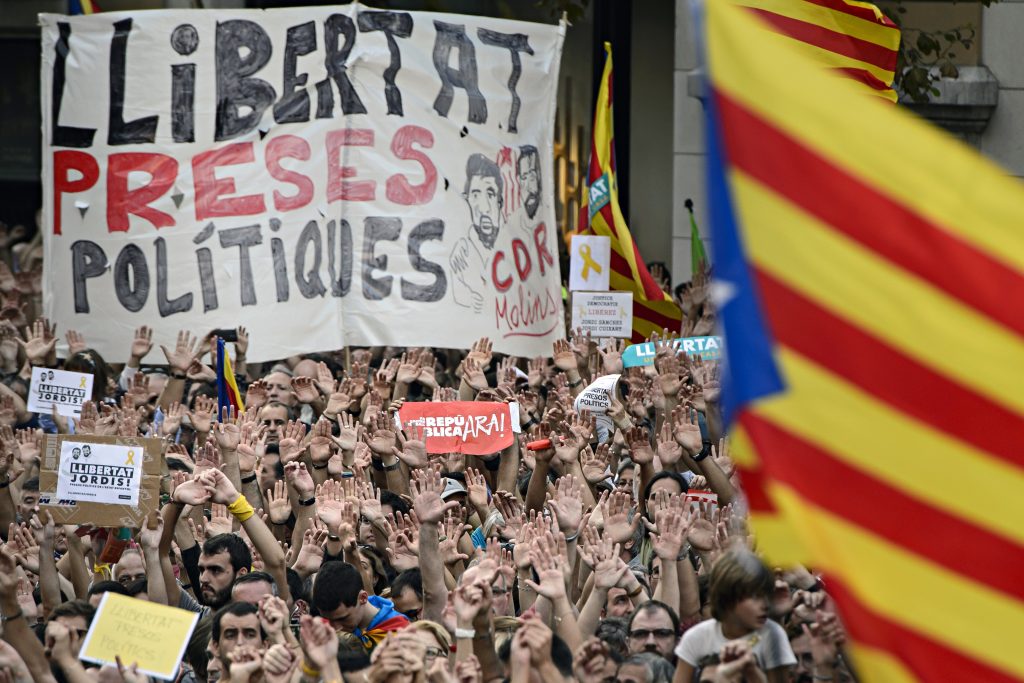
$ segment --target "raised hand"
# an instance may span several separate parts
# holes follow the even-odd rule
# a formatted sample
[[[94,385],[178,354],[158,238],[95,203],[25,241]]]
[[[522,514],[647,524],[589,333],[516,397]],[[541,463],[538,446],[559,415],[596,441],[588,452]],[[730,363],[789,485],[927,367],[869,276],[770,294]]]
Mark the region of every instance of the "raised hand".
[[[189,331],[179,331],[174,351],[168,350],[166,346],[160,345],[172,373],[182,375],[186,374],[193,359],[200,355],[202,340],[193,336]]]
[[[727,477],[731,477],[735,470],[735,465],[729,454],[728,440],[724,437],[719,440],[718,448],[712,445],[711,450],[711,456],[713,460]]]
[[[655,553],[663,562],[676,561],[686,540],[689,527],[693,520],[693,514],[683,513],[675,509],[666,509],[656,515],[657,533],[652,536],[652,547]]]
[[[268,401],[268,397],[267,386],[261,381],[257,380],[249,384],[246,394],[245,401],[246,409],[250,411],[260,408],[266,405]]]
[[[603,495],[599,504],[602,509],[605,536],[615,543],[623,543],[633,538],[641,520],[641,515],[633,509],[631,496],[627,493],[620,491],[616,491],[609,495]],[[629,518],[632,512],[632,519]]]
[[[380,456],[389,456],[394,455],[394,451],[397,440],[397,436],[393,425],[387,416],[378,414],[371,418],[369,428],[371,433],[365,439],[372,452]]]
[[[682,447],[674,440],[672,425],[670,421],[666,420],[658,434],[656,441],[656,453],[661,463],[664,468],[671,468],[678,462],[682,455]]]
[[[605,347],[599,350],[602,360],[602,366],[605,374],[616,374],[623,372],[623,366],[622,355],[626,347],[626,340],[610,339],[606,340]]]
[[[47,358],[55,349],[57,339],[54,333],[55,329],[48,328],[46,320],[37,319],[32,326],[25,329],[25,340],[18,339],[19,343],[25,352],[27,360],[33,366],[45,365]]]
[[[237,422],[234,406],[227,406],[222,409],[221,421],[214,425],[215,437],[219,448],[225,451],[236,451],[241,438],[241,430]]]
[[[292,378],[291,383],[293,395],[298,402],[302,404],[312,404],[321,397],[313,378],[301,376]]]
[[[184,406],[177,402],[170,404],[164,414],[164,418],[160,428],[160,434],[166,437],[171,436],[177,433],[181,425],[185,412]]]
[[[130,356],[135,362],[135,366],[149,353],[153,346],[152,335],[152,329],[144,325],[135,330],[130,348]]]
[[[305,577],[318,571],[324,559],[324,545],[327,541],[328,531],[324,529],[317,529],[309,528],[304,532],[302,545],[295,560],[292,564],[292,568],[302,576]]]
[[[227,505],[234,503],[239,497],[238,491],[224,473],[218,469],[207,469],[197,476],[210,493],[211,502]]]
[[[322,465],[328,463],[333,454],[334,448],[334,440],[332,436],[332,422],[326,417],[322,415],[313,427],[309,444],[310,459],[314,465]]]
[[[212,537],[221,534],[233,532],[233,520],[224,504],[215,504],[211,506],[211,517],[206,523],[206,531],[207,537]]]
[[[280,459],[282,463],[287,464],[299,458],[305,449],[302,443],[306,434],[306,426],[300,421],[294,420],[290,420],[282,430],[279,442],[279,447]]]
[[[68,353],[72,355],[79,353],[87,349],[88,345],[83,335],[75,330],[68,330],[65,335],[68,346]]]
[[[646,428],[640,427],[634,427],[624,434],[627,446],[630,450],[631,458],[634,463],[641,465],[653,463],[654,457],[654,452],[651,446],[648,432]]]
[[[490,339],[486,337],[483,337],[475,342],[467,355],[467,359],[475,362],[482,370],[486,370],[489,366],[493,356],[492,351],[493,345]]]
[[[396,383],[408,385],[415,381],[419,375],[420,370],[419,361],[419,355],[407,352],[402,354],[396,373],[395,379]],[[390,384],[385,381],[388,390],[388,394],[384,398],[390,397]]]
[[[419,373],[416,380],[422,385],[431,389],[438,387],[436,376],[435,355],[428,349],[424,349],[420,354],[419,363]]]
[[[269,517],[272,523],[277,525],[281,525],[287,522],[292,513],[290,502],[287,494],[285,481],[281,480],[276,480],[272,489],[268,489],[265,493],[265,498]]]
[[[413,478],[410,487],[412,493],[414,510],[421,523],[430,523],[435,524],[441,522],[446,511],[459,506],[458,502],[454,501],[444,502],[441,497],[443,486],[440,473],[432,469],[413,470]]]
[[[694,549],[703,552],[711,551],[714,547],[716,539],[716,525],[712,519],[713,515],[712,507],[704,503],[700,503],[700,514],[692,518],[688,532],[687,537]]]
[[[584,477],[589,484],[596,484],[604,480],[610,476],[609,466],[610,460],[609,452],[610,448],[610,444],[601,444],[595,452],[590,446],[585,447],[580,454],[580,459],[582,470]]]
[[[484,373],[484,368],[471,358],[467,358],[462,364],[462,377],[470,387],[476,391],[483,391],[489,387],[486,377]]]
[[[298,656],[283,643],[276,643],[267,649],[263,657],[264,681],[268,683],[290,683],[295,668],[299,665]]]
[[[195,506],[204,504],[210,500],[212,495],[210,491],[205,485],[204,481],[200,477],[201,475],[196,475],[184,482],[177,485],[172,494],[172,500],[178,503]]]
[[[564,578],[565,560],[558,552],[549,552],[555,542],[550,532],[546,532],[535,540],[529,554],[530,561],[537,573],[540,583],[536,583],[529,579],[525,581],[536,593],[553,601],[566,595],[566,591]]]
[[[193,410],[188,413],[190,421],[194,429],[198,432],[207,434],[211,431],[213,418],[216,413],[217,403],[215,399],[199,395],[195,398]]]
[[[675,407],[672,412],[673,433],[676,441],[689,455],[694,456],[700,453],[703,448],[703,441],[697,418],[697,412],[688,405]]]
[[[332,480],[328,480],[316,488],[316,511],[319,518],[330,530],[336,530],[344,520],[344,505],[345,501],[340,486]]]
[[[301,500],[307,500],[314,495],[315,485],[311,476],[307,470],[304,462],[292,461],[285,465],[285,478],[287,483],[293,487]]]
[[[424,467],[429,462],[422,427],[412,424],[408,424],[396,435],[401,448],[393,447],[392,453],[412,469]]]
[[[558,479],[554,496],[548,495],[546,507],[557,521],[560,531],[569,536],[577,533],[582,522],[583,512],[582,490],[579,483],[571,473]]]
[[[564,372],[568,372],[577,369],[577,360],[576,355],[573,350],[568,341],[563,339],[558,339],[553,342],[553,358],[555,367]]]

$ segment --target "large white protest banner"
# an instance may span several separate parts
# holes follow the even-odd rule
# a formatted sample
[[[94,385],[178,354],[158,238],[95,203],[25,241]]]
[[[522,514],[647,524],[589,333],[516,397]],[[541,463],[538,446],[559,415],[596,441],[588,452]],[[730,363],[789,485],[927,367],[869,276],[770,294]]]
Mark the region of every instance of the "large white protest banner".
[[[248,358],[258,361],[355,344],[464,346],[475,337],[490,336],[496,350],[526,357],[546,353],[563,330],[553,193],[553,119],[564,26],[425,12],[377,11],[355,4],[337,7],[259,10],[168,10],[76,16],[42,15],[42,99],[44,146],[45,315],[66,328],[77,329],[109,360],[126,361],[132,330],[143,323],[169,341],[182,327],[200,333],[243,323],[253,335]]]

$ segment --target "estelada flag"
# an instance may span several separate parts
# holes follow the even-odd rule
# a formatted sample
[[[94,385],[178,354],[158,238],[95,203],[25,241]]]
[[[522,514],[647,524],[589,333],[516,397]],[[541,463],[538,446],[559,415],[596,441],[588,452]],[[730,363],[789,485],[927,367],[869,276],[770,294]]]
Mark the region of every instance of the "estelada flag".
[[[1019,375],[1024,363],[1024,186],[963,144],[912,115],[875,98],[865,98],[861,87],[822,68],[734,4],[709,0],[706,10],[708,197],[715,253],[715,283],[726,340],[723,406],[737,438],[734,446],[759,546],[773,563],[799,561],[824,572],[851,638],[856,668],[865,681],[1010,681],[1024,678],[1019,638],[1024,629],[1024,404]]]
[[[244,404],[231,364],[230,358],[225,351],[225,345],[224,340],[218,337],[217,342],[217,378],[218,400],[218,417],[222,417],[224,408],[231,407],[235,408],[237,414],[245,413]]]
[[[610,286],[612,290],[633,292],[633,342],[642,342],[654,332],[661,332],[664,327],[675,333],[680,330],[682,314],[668,293],[663,292],[650,274],[631,235],[619,205],[615,163],[613,131],[612,56],[610,43],[604,42],[606,59],[594,115],[591,156],[588,177],[588,207],[589,233],[611,237],[611,261]]]
[[[69,0],[68,7],[68,15],[87,15],[96,13],[102,10],[94,0]]]

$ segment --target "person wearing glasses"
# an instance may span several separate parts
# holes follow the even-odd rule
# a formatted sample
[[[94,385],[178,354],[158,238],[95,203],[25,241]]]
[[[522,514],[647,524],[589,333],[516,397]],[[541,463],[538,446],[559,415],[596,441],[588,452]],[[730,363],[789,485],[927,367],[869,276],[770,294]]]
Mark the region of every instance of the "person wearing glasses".
[[[628,628],[628,648],[631,655],[642,653],[654,653],[672,662],[675,658],[673,650],[677,642],[679,626],[679,619],[674,610],[664,603],[656,600],[650,600],[640,605],[632,614]]]
[[[451,652],[451,637],[447,629],[439,623],[427,620],[421,620],[413,623],[410,627],[416,634],[418,638],[426,647],[424,669],[429,671],[437,659],[448,660]]]

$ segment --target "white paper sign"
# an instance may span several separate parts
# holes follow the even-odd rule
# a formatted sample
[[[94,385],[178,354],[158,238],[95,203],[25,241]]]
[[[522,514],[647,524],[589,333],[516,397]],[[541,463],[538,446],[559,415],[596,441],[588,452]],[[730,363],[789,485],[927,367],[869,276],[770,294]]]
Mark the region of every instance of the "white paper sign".
[[[46,368],[33,367],[27,409],[31,412],[51,414],[54,404],[61,416],[80,416],[83,403],[92,397],[93,375]]]
[[[632,292],[581,292],[577,291],[572,293],[572,329],[580,328],[598,338],[632,338],[633,298]]]
[[[571,239],[570,256],[570,268],[569,289],[573,291],[577,290],[596,291],[608,291],[610,284],[610,259],[611,249],[609,236],[573,235]]]
[[[596,415],[602,415],[606,413],[610,405],[612,392],[620,376],[618,373],[610,375],[604,375],[598,378],[584,389],[575,399],[574,407],[577,412],[586,410]]]
[[[138,502],[144,453],[141,447],[122,446],[110,444],[82,443],[66,441],[61,444],[56,497],[58,501],[90,502],[137,506]]]
[[[44,309],[49,320],[81,332],[109,362],[127,361],[134,328],[151,325],[155,339],[171,345],[179,329],[204,330],[245,325],[251,333],[248,360],[258,362],[352,345],[463,347],[483,335],[493,339],[494,350],[525,357],[548,354],[564,326],[554,197],[553,126],[564,26],[430,12],[380,11],[353,5],[253,10],[166,10],[100,13],[75,17],[42,14]]]

